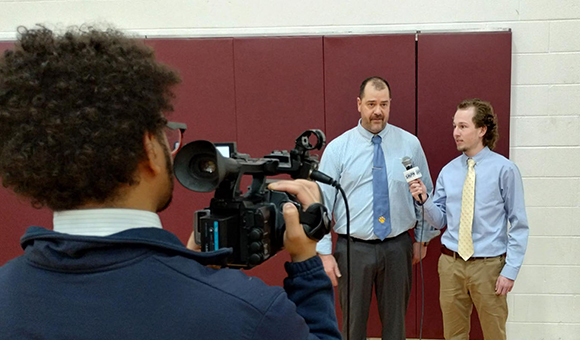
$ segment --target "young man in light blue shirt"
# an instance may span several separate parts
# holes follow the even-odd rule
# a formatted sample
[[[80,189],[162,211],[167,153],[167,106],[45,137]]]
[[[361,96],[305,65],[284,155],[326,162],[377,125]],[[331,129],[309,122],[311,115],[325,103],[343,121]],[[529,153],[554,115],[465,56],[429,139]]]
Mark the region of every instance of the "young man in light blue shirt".
[[[526,215],[522,180],[517,166],[506,158],[492,151],[498,138],[497,119],[489,102],[478,99],[469,99],[460,103],[453,119],[453,134],[458,150],[463,153],[444,167],[439,175],[434,194],[424,201],[425,219],[438,229],[448,226],[442,237],[442,254],[439,260],[440,290],[440,302],[443,315],[445,339],[469,339],[470,317],[473,304],[477,309],[485,339],[506,339],[505,328],[508,313],[506,296],[512,289],[523,260],[527,244],[529,229]],[[410,191],[415,199],[421,203],[419,195],[429,193],[420,179],[410,183]]]

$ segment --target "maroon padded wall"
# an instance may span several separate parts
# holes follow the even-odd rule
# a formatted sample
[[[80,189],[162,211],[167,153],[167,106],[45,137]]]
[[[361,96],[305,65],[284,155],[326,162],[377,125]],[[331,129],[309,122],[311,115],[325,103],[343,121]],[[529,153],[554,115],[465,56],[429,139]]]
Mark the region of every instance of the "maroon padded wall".
[[[324,94],[322,37],[276,37],[272,38],[240,38],[234,40],[236,104],[238,135],[238,148],[256,157],[260,157],[269,153],[274,149],[292,149],[296,138],[306,129],[324,129]]]
[[[239,38],[234,40],[236,107],[238,134],[238,150],[254,157],[261,157],[275,150],[291,150],[295,145],[295,141],[300,134],[308,129],[324,129],[323,64],[322,37],[274,37],[272,38]],[[290,259],[286,252],[280,252],[277,256],[249,271],[248,275],[256,275],[269,284],[281,285],[285,276],[282,264]],[[245,181],[242,188],[244,192],[250,181]],[[284,178],[288,176],[278,176]]]
[[[327,137],[329,141],[356,125],[360,117],[357,107],[357,99],[361,82],[366,78],[372,76],[380,76],[388,81],[391,89],[392,99],[389,123],[400,127],[415,134],[415,34],[402,34],[400,35],[343,36],[324,37],[325,104]],[[417,304],[416,289],[413,289],[407,314],[406,325],[407,335],[412,338],[417,336],[416,308]],[[376,302],[376,297],[373,293],[371,309],[367,326],[368,337],[380,337],[381,331],[381,325]],[[336,308],[340,325],[342,325],[342,314],[340,308]],[[412,286],[416,287],[417,279]]]
[[[491,102],[498,117],[500,138],[495,151],[507,157],[509,153],[509,132],[511,65],[511,32],[486,33],[418,34],[418,136],[421,141],[427,157],[432,175],[435,179],[444,165],[459,155],[452,138],[452,119],[458,105],[463,99],[477,97]],[[438,304],[439,284],[437,269],[437,262],[439,257],[440,239],[436,238],[429,246],[428,254],[424,262],[426,311],[423,337],[428,338],[442,338],[443,330],[440,308]],[[483,339],[480,326],[474,309],[470,339]]]
[[[217,142],[236,141],[240,152],[259,158],[274,150],[291,150],[297,136],[306,129],[319,128],[325,131],[328,142],[356,124],[360,116],[356,108],[359,83],[370,75],[383,76],[390,82],[393,100],[389,122],[418,135],[426,152],[432,176],[436,177],[442,166],[457,155],[451,135],[451,118],[459,101],[467,97],[478,96],[491,101],[500,119],[500,141],[497,150],[507,156],[509,143],[509,114],[511,33],[439,34],[420,34],[416,45],[415,34],[360,36],[196,39],[149,39],[145,42],[154,47],[158,58],[179,71],[183,81],[176,91],[175,111],[169,120],[187,123],[185,143],[202,138]],[[36,210],[4,188],[0,188],[0,265],[22,253],[17,241],[28,225],[52,226],[52,214],[47,210]],[[176,183],[173,203],[161,216],[164,226],[186,242],[192,229],[194,211],[207,206],[212,195],[190,192]],[[438,285],[437,264],[439,240],[435,239],[430,247],[424,265],[426,310],[423,337],[442,338],[442,326],[438,300]],[[282,264],[289,257],[282,251],[277,257],[248,272],[271,284],[281,284],[284,276]],[[419,334],[420,298],[418,267],[415,267],[414,283],[407,319],[407,337],[417,338]],[[381,327],[374,300],[369,322],[369,336],[379,336]],[[473,339],[481,339],[479,325],[474,323]],[[9,47],[12,43],[0,43],[0,51]]]
[[[351,36],[336,36],[324,38],[325,105],[326,117],[327,139],[331,140],[350,128],[355,127],[361,115],[357,111],[357,99],[361,82],[366,78],[372,76],[381,76],[389,82],[392,94],[392,101],[389,122],[413,133],[415,132],[415,34],[410,34],[395,35]]]

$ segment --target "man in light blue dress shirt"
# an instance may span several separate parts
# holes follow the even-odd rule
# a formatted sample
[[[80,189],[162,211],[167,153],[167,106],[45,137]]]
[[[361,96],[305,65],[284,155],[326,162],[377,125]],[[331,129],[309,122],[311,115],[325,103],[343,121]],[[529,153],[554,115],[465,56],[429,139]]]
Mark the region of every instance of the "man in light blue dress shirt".
[[[506,339],[505,328],[508,313],[506,295],[512,288],[524,258],[529,231],[525,208],[522,180],[517,166],[511,161],[492,151],[498,138],[497,120],[490,103],[477,99],[469,99],[460,103],[454,117],[454,137],[458,150],[464,152],[444,167],[439,175],[433,196],[428,197],[424,203],[426,219],[436,228],[448,227],[442,236],[442,254],[439,260],[440,290],[440,302],[443,315],[445,339],[469,339],[470,319],[473,304],[477,309],[485,339]],[[462,209],[462,197],[469,159],[474,160],[475,182],[471,237],[473,254],[465,260],[458,254],[460,242],[459,232]],[[429,189],[419,180],[410,183],[410,192],[420,202],[419,193],[425,195]]]
[[[366,328],[374,284],[382,323],[382,340],[405,340],[405,316],[410,295],[412,276],[412,265],[426,254],[427,241],[438,235],[438,231],[425,224],[422,231],[420,222],[415,232],[415,245],[407,230],[414,228],[421,215],[408,190],[408,185],[403,174],[406,170],[400,161],[404,157],[410,157],[421,170],[428,188],[432,188],[427,162],[419,141],[414,135],[387,123],[389,118],[391,97],[390,85],[381,77],[371,77],[362,82],[357,103],[361,118],[357,126],[347,131],[328,144],[321,159],[320,170],[339,181],[347,196],[351,222],[351,260],[350,339],[355,340],[366,339]],[[321,186],[325,204],[334,217],[336,223],[334,229],[339,236],[333,256],[332,251],[332,240],[329,234],[317,244],[317,250],[334,285],[338,286],[343,315],[343,324],[347,325],[346,256],[346,212],[345,203],[341,196],[337,196],[334,188],[325,185]],[[390,231],[383,240],[378,237],[373,229],[373,157],[375,147],[372,141],[374,136],[380,136],[387,174],[388,195]],[[343,326],[343,337],[347,334]]]

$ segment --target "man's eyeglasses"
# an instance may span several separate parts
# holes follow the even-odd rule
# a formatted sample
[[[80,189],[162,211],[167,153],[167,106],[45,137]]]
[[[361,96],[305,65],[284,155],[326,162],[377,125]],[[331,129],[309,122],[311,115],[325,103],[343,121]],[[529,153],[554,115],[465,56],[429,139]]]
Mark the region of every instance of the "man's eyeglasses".
[[[173,157],[177,153],[182,145],[183,135],[187,128],[187,125],[183,123],[173,122],[168,122],[165,128],[165,132],[168,142],[170,152]]]

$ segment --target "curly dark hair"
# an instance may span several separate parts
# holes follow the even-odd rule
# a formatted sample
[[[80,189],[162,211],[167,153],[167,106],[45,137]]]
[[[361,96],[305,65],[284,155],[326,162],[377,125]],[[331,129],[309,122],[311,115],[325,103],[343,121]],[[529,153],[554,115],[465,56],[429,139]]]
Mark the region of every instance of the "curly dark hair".
[[[107,203],[117,198],[121,187],[138,183],[135,176],[138,163],[147,157],[143,146],[143,136],[147,131],[161,137],[167,121],[163,114],[172,110],[173,86],[181,82],[178,74],[167,66],[156,62],[153,49],[139,40],[131,38],[112,28],[101,30],[90,26],[72,27],[60,35],[43,26],[32,28],[18,27],[19,38],[13,50],[7,50],[0,59],[0,175],[4,187],[10,188],[18,194],[31,198],[34,207],[46,206],[54,210],[74,209],[88,203]]]
[[[499,138],[498,125],[497,117],[490,102],[485,101],[477,98],[463,100],[458,106],[457,109],[465,109],[473,107],[475,112],[472,121],[477,128],[485,126],[488,128],[483,138],[483,145],[488,147],[492,150],[494,149]]]

